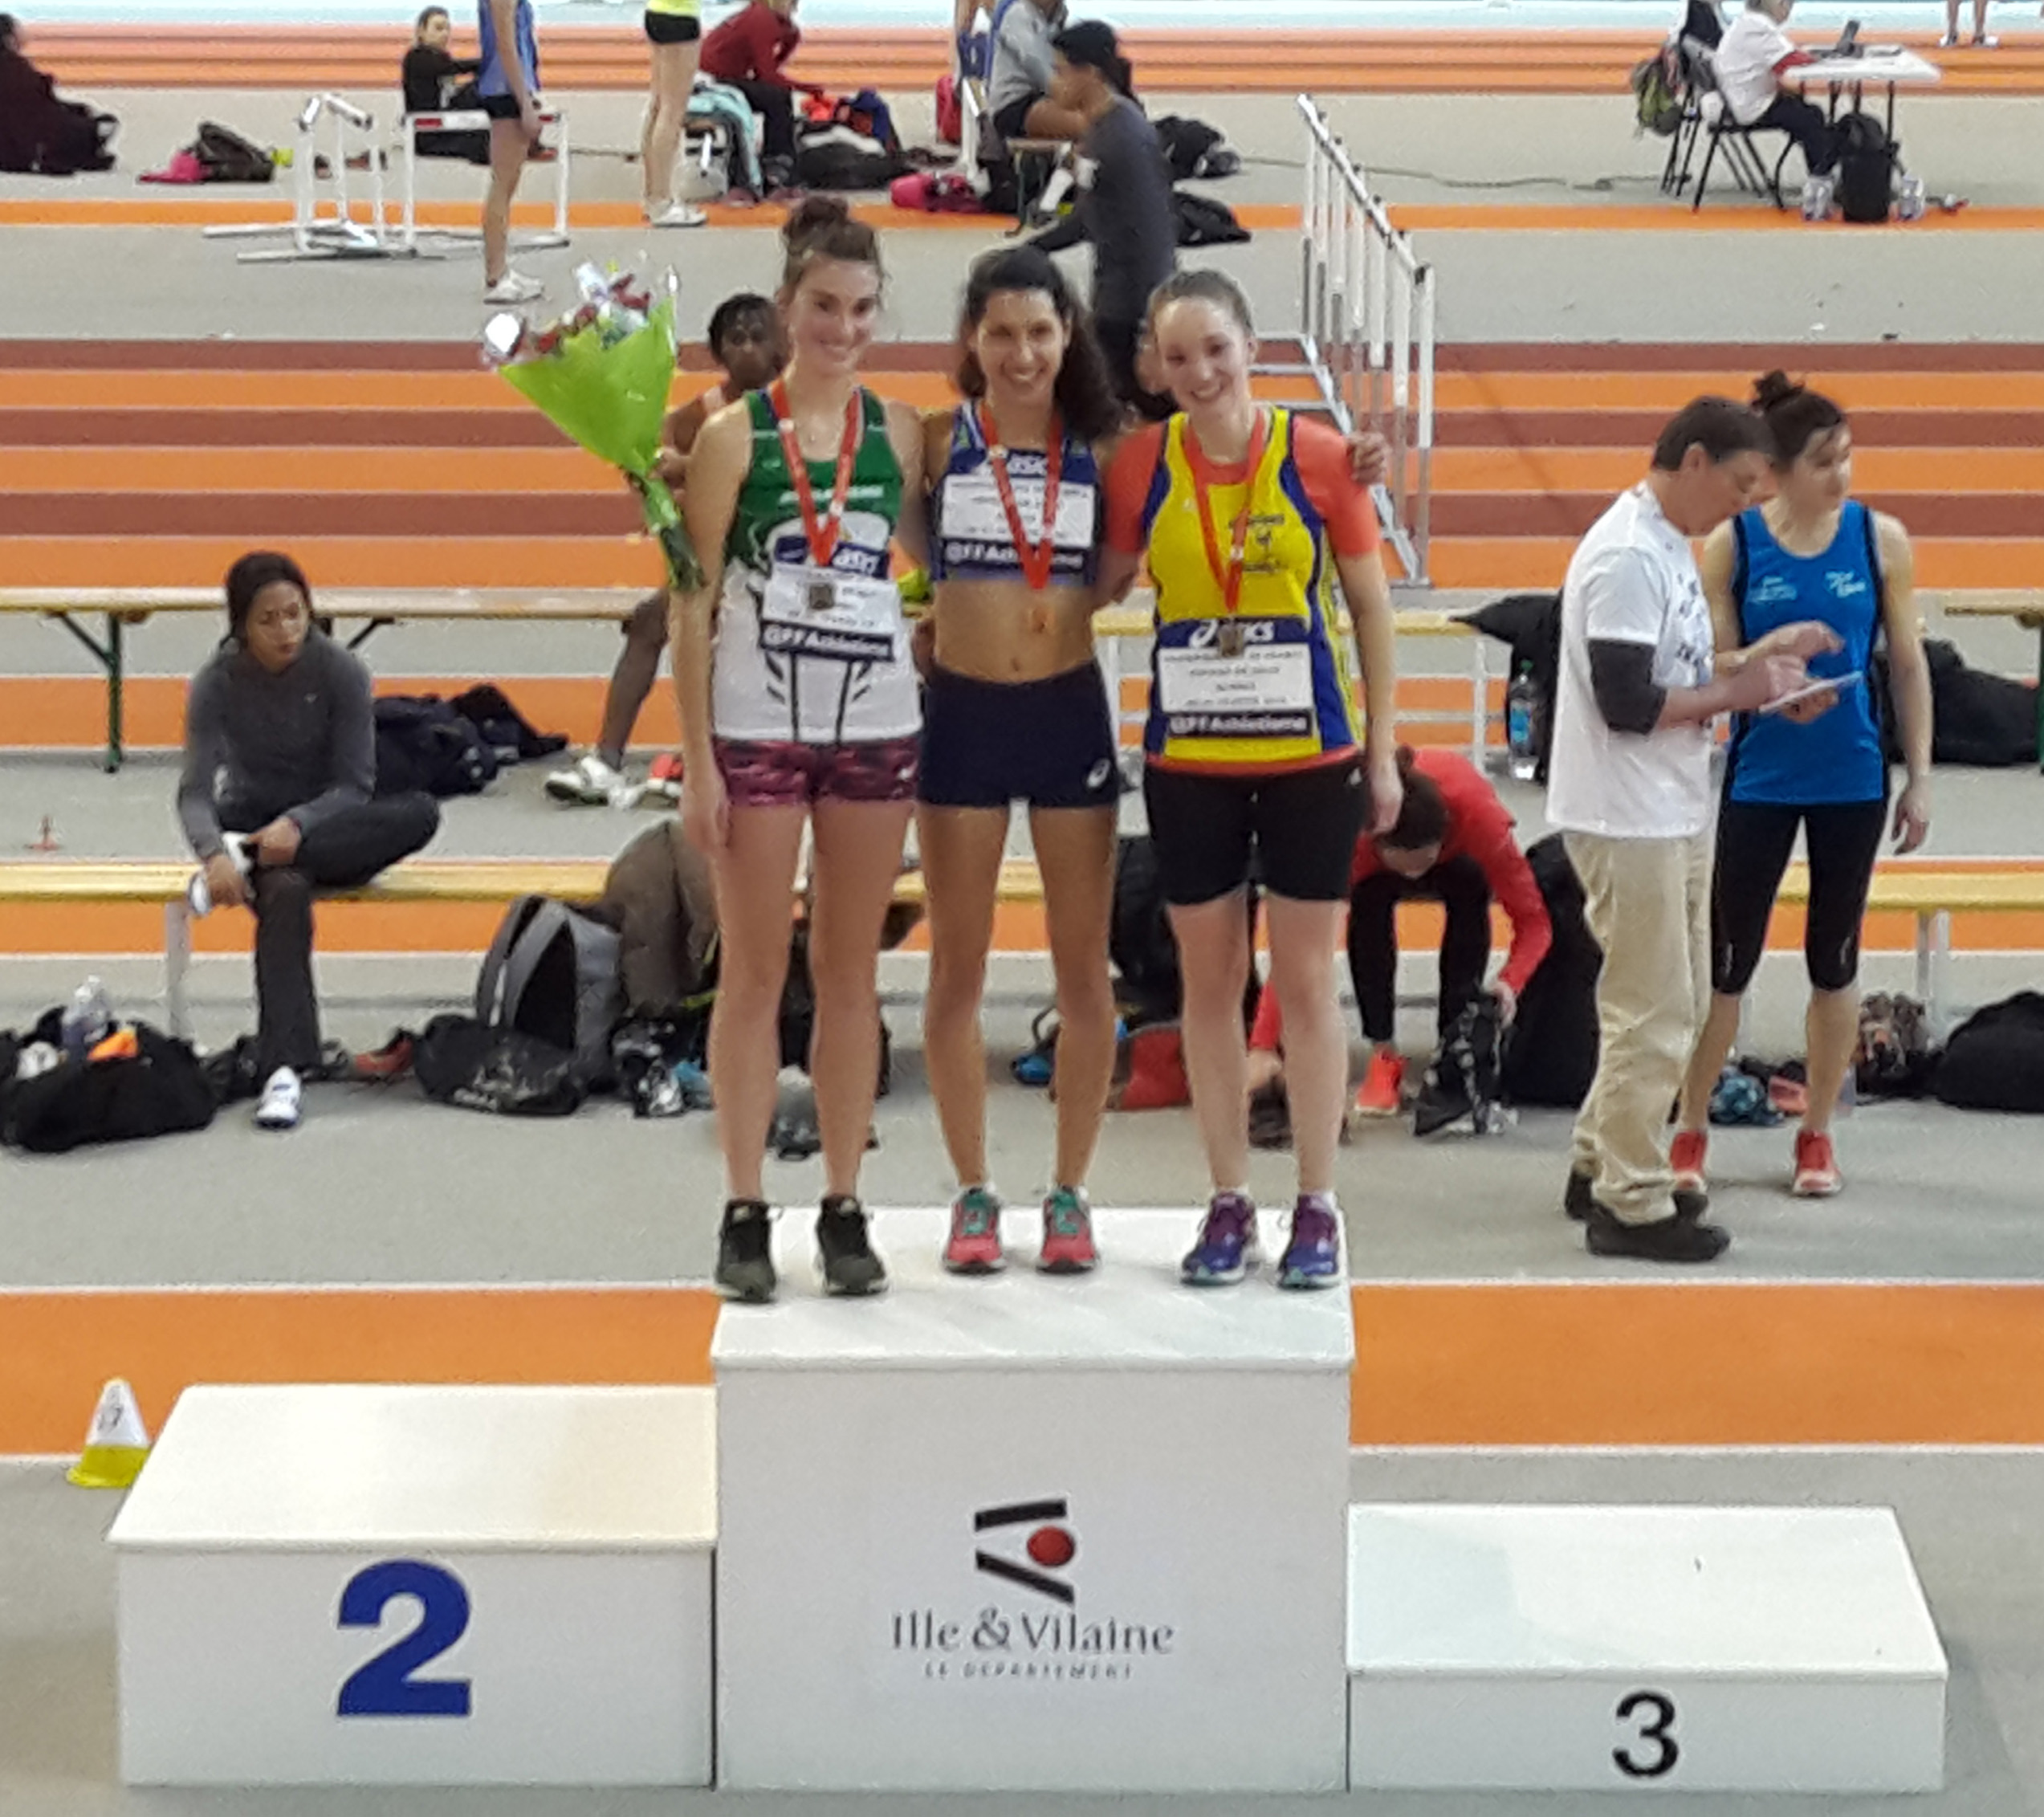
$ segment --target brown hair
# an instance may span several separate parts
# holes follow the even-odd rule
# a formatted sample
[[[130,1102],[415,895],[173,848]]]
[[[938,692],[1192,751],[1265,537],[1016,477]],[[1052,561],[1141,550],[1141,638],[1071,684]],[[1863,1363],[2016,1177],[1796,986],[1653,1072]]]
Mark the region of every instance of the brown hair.
[[[873,228],[852,218],[849,205],[840,197],[812,194],[792,207],[780,231],[785,254],[780,294],[785,298],[794,294],[813,261],[828,259],[870,266],[877,275],[883,274],[878,240]]]
[[[1653,468],[1668,473],[1680,469],[1690,446],[1701,446],[1712,463],[1720,463],[1742,452],[1771,453],[1772,442],[1766,426],[1752,409],[1724,397],[1706,396],[1693,400],[1667,422],[1656,441],[1652,458]]]
[[[1247,336],[1253,338],[1255,332],[1248,302],[1240,287],[1226,274],[1208,267],[1178,271],[1157,286],[1150,296],[1145,319],[1153,334],[1158,316],[1167,305],[1179,300],[1201,300],[1212,304],[1232,316]]]
[[[1436,784],[1428,776],[1415,772],[1415,754],[1411,748],[1400,745],[1395,756],[1404,791],[1399,816],[1391,829],[1377,837],[1376,844],[1399,851],[1418,851],[1441,844],[1449,825],[1447,805]]]
[[[1776,370],[1765,374],[1754,383],[1753,407],[1763,421],[1772,443],[1772,459],[1777,468],[1785,470],[1809,450],[1813,441],[1831,435],[1848,423],[1845,411],[1833,401]]]
[[[1120,426],[1122,413],[1105,360],[1089,321],[1064,275],[1048,255],[1033,246],[1024,245],[996,249],[981,255],[971,267],[961,314],[960,339],[963,343],[983,319],[995,295],[1040,292],[1048,297],[1067,331],[1068,343],[1053,389],[1057,408],[1069,432],[1085,442],[1101,441]],[[975,353],[965,345],[955,381],[962,396],[975,400],[986,395],[986,378]]]

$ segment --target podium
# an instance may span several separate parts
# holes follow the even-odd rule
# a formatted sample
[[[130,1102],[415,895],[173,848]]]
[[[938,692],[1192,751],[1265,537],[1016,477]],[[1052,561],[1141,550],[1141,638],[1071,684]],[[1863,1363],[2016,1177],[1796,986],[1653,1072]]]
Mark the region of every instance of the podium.
[[[712,1778],[711,1560],[715,1537],[715,1403],[705,1388],[194,1387],[181,1395],[108,1536],[116,1552],[122,1777],[139,1784],[699,1784]]]
[[[1946,1662],[1894,1513],[1883,1508],[1359,1505],[1350,1512],[1351,1784],[1361,1788],[1897,1792],[1936,1791],[1942,1782]]]
[[[1011,1215],[1011,1268],[991,1280],[955,1280],[938,1263],[947,1214],[934,1209],[877,1212],[873,1231],[894,1282],[879,1301],[826,1301],[804,1276],[771,1306],[727,1308],[715,1337],[721,1523],[717,1562],[719,1782],[733,1788],[1118,1791],[1337,1791],[1346,1782],[1342,1630],[1352,1316],[1348,1292],[1281,1293],[1267,1269],[1238,1287],[1199,1292],[1179,1285],[1177,1265],[1198,1221],[1190,1211],[1109,1211],[1095,1220],[1104,1261],[1093,1276],[1048,1278],[1033,1271],[1034,1216]]]

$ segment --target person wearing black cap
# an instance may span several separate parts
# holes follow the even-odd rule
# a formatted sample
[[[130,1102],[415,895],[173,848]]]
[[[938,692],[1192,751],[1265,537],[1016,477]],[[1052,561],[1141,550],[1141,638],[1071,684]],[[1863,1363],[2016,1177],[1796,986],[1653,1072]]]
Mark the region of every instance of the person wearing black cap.
[[[1053,38],[1053,99],[1088,122],[1077,148],[1077,204],[1073,214],[1033,240],[1036,246],[1051,252],[1089,240],[1095,251],[1092,308],[1096,333],[1124,400],[1158,421],[1170,413],[1170,402],[1146,391],[1136,378],[1138,350],[1150,294],[1175,268],[1175,218],[1170,173],[1154,130],[1132,97],[1131,71],[1110,25],[1088,20],[1069,26]]]

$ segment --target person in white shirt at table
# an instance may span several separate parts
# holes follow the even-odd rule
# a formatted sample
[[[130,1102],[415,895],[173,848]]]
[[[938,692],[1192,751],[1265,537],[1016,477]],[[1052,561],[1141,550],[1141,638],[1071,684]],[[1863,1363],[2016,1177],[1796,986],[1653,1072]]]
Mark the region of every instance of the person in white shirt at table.
[[[1783,72],[1817,59],[1794,45],[1783,29],[1795,0],[1748,0],[1747,6],[1728,26],[1714,55],[1717,87],[1733,120],[1748,129],[1781,129],[1802,149],[1810,177],[1827,176],[1838,160],[1836,132],[1819,108],[1781,84]]]

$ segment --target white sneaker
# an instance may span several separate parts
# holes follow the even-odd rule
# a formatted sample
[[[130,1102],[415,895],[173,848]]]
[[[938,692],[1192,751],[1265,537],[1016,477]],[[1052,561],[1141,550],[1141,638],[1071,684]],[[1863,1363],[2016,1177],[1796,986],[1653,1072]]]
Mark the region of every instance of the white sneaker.
[[[224,850],[246,878],[251,874],[254,866],[253,836],[231,833],[222,834]],[[205,918],[214,905],[204,869],[194,872],[188,882],[185,894],[189,911],[193,918]]]
[[[264,1131],[283,1131],[296,1128],[301,1120],[302,1085],[299,1074],[289,1067],[279,1067],[268,1078],[254,1114],[254,1126]]]
[[[483,299],[486,303],[495,304],[517,304],[536,300],[544,295],[545,287],[540,281],[512,270],[508,270],[499,281],[486,288]]]
[[[690,228],[707,225],[708,216],[702,210],[691,204],[675,200],[656,212],[649,210],[646,214],[647,225],[657,228]]]
[[[567,768],[551,773],[545,780],[544,788],[550,798],[569,805],[599,806],[618,803],[628,790],[623,774],[592,752],[586,753]]]

